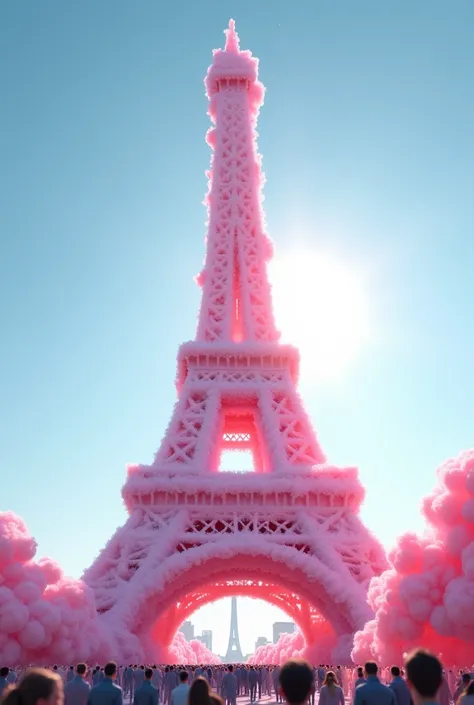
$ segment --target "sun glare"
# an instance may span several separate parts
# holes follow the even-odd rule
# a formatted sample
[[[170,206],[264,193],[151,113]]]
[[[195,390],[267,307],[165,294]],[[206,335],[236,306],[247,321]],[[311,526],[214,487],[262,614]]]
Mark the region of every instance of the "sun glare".
[[[312,380],[321,380],[341,376],[350,364],[360,353],[369,336],[369,311],[361,274],[330,255],[309,250],[279,252],[269,266],[269,275],[272,285],[276,322],[282,336],[282,342],[292,343],[300,349],[302,377]]]

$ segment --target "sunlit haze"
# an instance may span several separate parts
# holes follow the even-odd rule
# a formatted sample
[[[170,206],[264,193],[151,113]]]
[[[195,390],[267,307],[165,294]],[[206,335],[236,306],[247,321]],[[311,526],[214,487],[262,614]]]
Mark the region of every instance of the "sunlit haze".
[[[369,338],[370,324],[369,291],[365,290],[362,275],[355,267],[338,260],[335,255],[309,247],[296,250],[284,250],[278,252],[268,269],[273,287],[273,296],[276,319],[282,334],[282,341],[294,344],[300,349],[304,377],[314,381],[341,376],[362,351]]]

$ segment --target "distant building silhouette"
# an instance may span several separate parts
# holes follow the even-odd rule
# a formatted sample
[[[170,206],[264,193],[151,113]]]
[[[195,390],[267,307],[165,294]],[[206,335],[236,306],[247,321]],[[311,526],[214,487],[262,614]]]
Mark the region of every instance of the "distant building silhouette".
[[[277,643],[280,636],[285,633],[292,634],[295,630],[295,624],[292,622],[275,622],[273,625],[273,643]]]
[[[189,621],[184,621],[179,629],[179,630],[184,636],[187,641],[191,641],[195,638],[194,631],[194,625]]]
[[[255,650],[256,650],[261,646],[265,646],[270,643],[268,639],[266,637],[262,636],[261,636],[259,637],[258,637],[255,643]]]
[[[199,641],[205,645],[211,652],[212,650],[212,644],[213,632],[210,630],[203,630],[201,635],[196,637],[198,641]]]

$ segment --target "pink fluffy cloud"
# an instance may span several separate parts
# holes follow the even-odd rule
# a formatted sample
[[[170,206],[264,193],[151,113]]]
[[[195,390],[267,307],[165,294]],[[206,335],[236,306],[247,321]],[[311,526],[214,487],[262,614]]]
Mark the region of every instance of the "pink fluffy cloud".
[[[371,580],[367,598],[375,614],[375,619],[367,623],[364,629],[356,634],[352,654],[354,661],[360,662],[371,656],[386,664],[401,660],[404,652],[420,644],[440,654],[446,664],[471,664],[474,660],[474,450],[469,450],[446,462],[438,469],[438,483],[432,494],[423,500],[422,511],[427,523],[426,533],[421,537],[409,532],[401,537],[389,555],[391,568]]]
[[[60,567],[50,559],[34,560],[37,546],[35,540],[31,537],[23,520],[11,512],[2,512],[0,516],[0,663],[8,664],[63,661],[66,656],[80,655],[84,658],[105,658],[110,652],[110,646],[99,628],[93,593],[83,582],[65,577]]]
[[[175,637],[173,642],[168,651],[168,659],[170,663],[193,665],[204,664],[217,664],[221,662],[204,644],[197,640],[193,640],[189,642],[185,640],[184,635],[179,631]]]
[[[307,647],[303,636],[301,632],[297,631],[291,634],[286,633],[281,635],[276,644],[268,644],[258,648],[248,662],[252,664],[269,664],[280,665],[290,658],[305,658],[311,663],[315,664],[323,662],[330,663],[334,662],[333,655],[337,642],[335,634],[329,624],[325,621],[321,621],[317,636],[314,645]]]

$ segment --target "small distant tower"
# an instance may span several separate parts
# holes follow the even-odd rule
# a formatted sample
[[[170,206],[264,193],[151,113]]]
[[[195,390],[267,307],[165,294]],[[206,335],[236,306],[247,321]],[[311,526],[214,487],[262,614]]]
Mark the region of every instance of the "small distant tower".
[[[231,616],[229,640],[225,661],[228,663],[242,663],[244,659],[240,645],[238,628],[237,605],[237,598],[233,595],[231,605]]]

